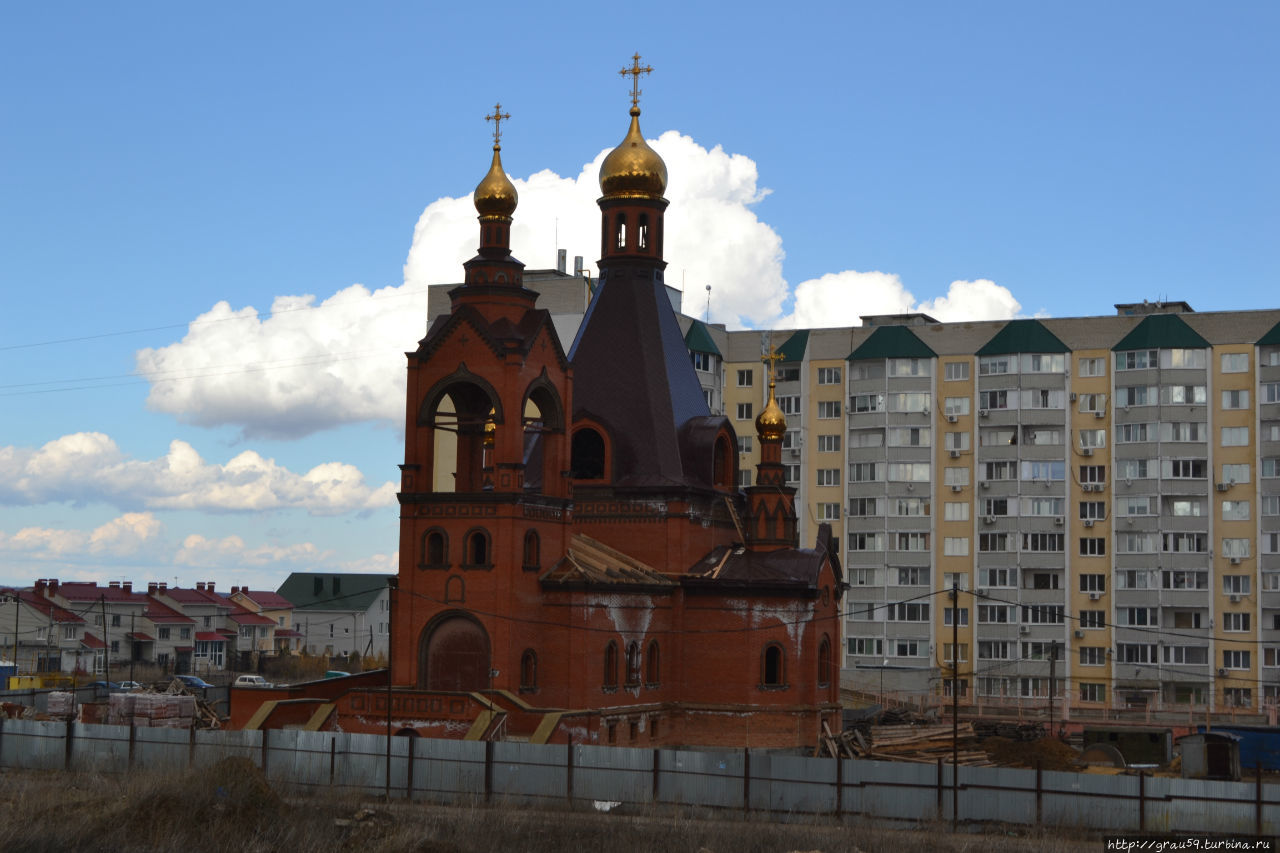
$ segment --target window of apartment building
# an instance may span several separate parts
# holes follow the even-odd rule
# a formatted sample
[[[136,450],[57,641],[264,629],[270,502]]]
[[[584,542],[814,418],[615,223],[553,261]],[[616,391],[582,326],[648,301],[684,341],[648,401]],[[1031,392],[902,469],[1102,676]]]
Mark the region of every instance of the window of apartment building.
[[[1151,626],[1158,626],[1158,608],[1134,607],[1121,607],[1116,609],[1116,626],[1138,626],[1142,627]]]
[[[958,416],[965,415],[969,415],[971,410],[971,401],[969,397],[946,397],[944,400],[944,414]]]
[[[1263,571],[1261,575],[1261,588],[1265,591],[1275,591],[1280,590],[1280,572],[1274,571]]]
[[[1117,533],[1115,547],[1116,553],[1156,553],[1156,540],[1154,534],[1140,533]]]
[[[801,441],[798,429],[789,429],[784,432],[781,448],[785,450],[799,450],[801,446]]]
[[[922,532],[901,532],[896,534],[891,534],[892,540],[896,546],[894,550],[903,551],[928,551],[930,534]]]
[[[746,369],[739,369],[736,371],[737,379],[737,387],[752,387],[754,379],[753,373],[753,369],[748,368]]]
[[[928,498],[904,497],[893,498],[889,514],[894,516],[915,517],[926,517],[930,515],[930,502]]]
[[[1025,460],[1020,463],[1020,478],[1024,481],[1059,481],[1065,479],[1065,462],[1048,460]]]
[[[886,479],[891,482],[926,482],[930,481],[931,463],[892,462],[887,465]]]
[[[859,586],[875,585],[876,581],[877,569],[870,567],[859,567],[850,569],[849,574],[851,584]]]
[[[1163,570],[1161,574],[1162,589],[1208,589],[1208,571],[1186,570]]]
[[[982,463],[980,468],[982,480],[990,481],[1001,480],[1012,480],[1017,478],[1017,463],[1013,461],[994,461]]]
[[[944,556],[967,556],[969,553],[969,539],[966,537],[944,537]]]
[[[1160,423],[1159,430],[1160,440],[1164,442],[1189,442],[1202,443],[1208,440],[1207,424],[1200,422],[1188,422],[1166,421]]]
[[[1157,582],[1154,573],[1149,570],[1120,569],[1115,572],[1116,589],[1141,589],[1156,588]]]
[[[1024,353],[1020,359],[1020,368],[1023,373],[1064,373],[1066,367],[1065,354],[1046,354]]]
[[[1270,383],[1263,383],[1260,387],[1259,391],[1260,395],[1259,399],[1260,403],[1273,403],[1280,402],[1280,383],[1276,382]]]
[[[1101,501],[1083,501],[1079,503],[1079,518],[1089,520],[1100,520],[1105,519],[1106,515],[1105,502]]]
[[[883,380],[885,377],[884,360],[854,362],[849,365],[850,380]]]
[[[1010,543],[1010,534],[1006,533],[980,533],[978,537],[978,549],[979,553],[994,553],[1007,552],[1011,550]]]
[[[1078,394],[1078,410],[1082,413],[1106,413],[1107,395],[1100,393]]]
[[[890,655],[896,657],[923,657],[922,650],[927,648],[928,644],[927,641],[915,639],[898,639],[894,640],[890,640]]]
[[[932,443],[932,429],[927,427],[894,427],[888,429],[888,446],[895,447],[930,447]]]
[[[1167,498],[1165,502],[1165,513],[1175,517],[1200,517],[1205,515],[1206,504],[1203,499],[1197,499]],[[1146,498],[1148,504],[1154,505],[1156,498]]]
[[[1106,358],[1096,357],[1094,358],[1080,358],[1078,361],[1078,375],[1081,377],[1100,377],[1106,375]]]
[[[801,466],[797,464],[784,464],[784,479],[787,484],[797,484],[800,482],[801,470]]]
[[[831,469],[817,469],[816,474],[816,484],[819,486],[840,486],[840,470],[836,468]]]
[[[1016,504],[1014,502],[1015,512],[1011,512],[1010,505],[1012,500],[1008,498],[985,498],[981,500],[982,516],[992,518],[1007,517],[1016,513]]]
[[[917,413],[929,411],[930,394],[919,392],[901,392],[890,394],[889,399],[889,411],[900,413]]]
[[[1264,533],[1259,536],[1259,542],[1260,552],[1266,554],[1271,554],[1280,553],[1280,534],[1276,533]]]
[[[860,462],[850,464],[850,482],[875,482],[880,480],[880,474],[883,469],[879,463],[871,462]]]
[[[1145,479],[1152,476],[1155,466],[1150,464],[1150,460],[1142,459],[1121,459],[1116,462],[1116,474],[1118,478],[1127,481],[1137,479]]]
[[[1280,496],[1263,496],[1261,502],[1262,516],[1280,516]]]
[[[1249,408],[1249,392],[1246,388],[1237,390],[1225,390],[1221,391],[1222,408],[1232,410]]]
[[[1251,668],[1251,655],[1249,650],[1237,650],[1227,649],[1223,651],[1223,667],[1227,669],[1242,669],[1246,670]]]
[[[1007,390],[990,390],[979,392],[979,408],[985,410],[1001,410],[1011,408],[1009,393]],[[1012,400],[1012,408],[1016,408],[1017,401],[1016,392]]]
[[[1228,707],[1252,707],[1252,688],[1224,687],[1223,692],[1224,705]]]
[[[779,408],[785,415],[797,415],[801,410],[801,399],[799,395],[780,395],[775,398]]]
[[[1280,476],[1280,460],[1275,457],[1269,457],[1261,459],[1261,476],[1264,478],[1272,478]],[[1236,482],[1248,482],[1248,479],[1242,480],[1237,479]],[[1226,470],[1226,466],[1224,466],[1224,474]]]
[[[944,505],[944,521],[960,522],[968,521],[970,517],[969,503],[964,502],[946,502]]]
[[[1016,621],[1016,607],[1005,605],[977,605],[977,620],[979,624],[1008,624]]]
[[[1078,624],[1081,629],[1100,629],[1105,628],[1105,610],[1081,610],[1079,613],[1079,619]]]
[[[820,419],[838,419],[841,414],[841,401],[818,401],[817,408],[817,417]]]
[[[1116,404],[1123,408],[1138,406],[1154,405],[1159,398],[1156,386],[1117,386],[1116,391]]]
[[[1245,612],[1224,612],[1222,622],[1224,631],[1229,632],[1247,632],[1251,631],[1250,624],[1251,613]]]
[[[967,362],[948,362],[944,364],[944,381],[961,381],[970,379],[970,364]]]
[[[741,488],[745,488],[752,485],[752,472],[749,470],[738,470],[738,486]]]
[[[1162,544],[1161,551],[1169,553],[1205,553],[1208,549],[1208,537],[1206,533],[1198,532],[1181,532],[1177,533],[1162,533]]]
[[[837,502],[823,502],[817,504],[817,513],[819,521],[838,521],[840,518],[840,504]]]
[[[1106,662],[1105,647],[1079,647],[1078,651],[1079,659],[1079,664],[1083,666],[1104,666]]]
[[[1238,574],[1228,574],[1222,576],[1223,586],[1223,594],[1248,595],[1251,590],[1251,576]]]
[[[850,533],[848,537],[848,549],[851,551],[884,551],[884,533]]]
[[[1033,677],[1023,677],[1018,679],[1019,689],[1019,696],[1023,698],[1043,698],[1049,696],[1049,681],[1047,678]]]
[[[847,642],[847,650],[849,655],[862,656],[868,656],[873,655],[879,657],[883,656],[883,639],[871,637],[848,637]]]
[[[1226,447],[1247,446],[1249,443],[1249,429],[1246,425],[1245,427],[1225,427],[1221,428],[1221,446]]]
[[[1263,648],[1262,666],[1270,668],[1280,667],[1280,647],[1270,646]]]
[[[817,380],[819,385],[837,385],[841,383],[841,367],[819,367],[817,370]]]
[[[1106,556],[1106,539],[1102,537],[1082,537],[1079,541],[1079,556]]]
[[[883,393],[870,393],[853,395],[850,400],[850,411],[854,413],[865,413],[883,411],[885,410],[885,398]]]
[[[1026,660],[1034,660],[1039,661],[1056,660],[1059,656],[1056,642],[1048,641],[1029,641],[1021,643],[1021,659]]]
[[[1017,372],[1017,355],[999,355],[979,357],[979,376],[1010,374]]]
[[[969,578],[967,572],[945,572],[944,577],[943,588],[949,590],[953,589],[966,590],[969,588]]]
[[[749,402],[739,402],[736,406],[736,419],[741,420],[750,420],[753,416],[753,404]]]
[[[968,661],[968,643],[954,644],[948,642],[943,644],[943,661],[949,663],[953,661],[964,662]],[[967,621],[962,623],[967,625]]]
[[[944,484],[948,486],[968,486],[970,479],[970,473],[968,467],[951,466],[944,469]]]
[[[1064,551],[1065,534],[1057,533],[1022,533],[1022,552],[1060,552]]]
[[[1040,590],[1055,590],[1061,588],[1061,573],[1054,571],[1023,570],[1022,574],[1025,588]]]
[[[1116,371],[1156,368],[1159,363],[1157,350],[1135,350],[1131,351],[1115,352]]]
[[[1082,484],[1105,484],[1106,480],[1106,466],[1100,465],[1083,465],[1079,467],[1079,482]]]
[[[1182,369],[1205,369],[1208,363],[1206,350],[1202,349],[1173,348],[1160,350],[1160,364],[1161,368]]]
[[[849,515],[853,517],[874,517],[882,514],[880,505],[877,498],[855,498],[850,500],[850,504]]]
[[[1018,570],[1014,568],[984,568],[979,570],[979,586],[995,588],[1015,588],[1018,584]]]
[[[841,449],[841,436],[838,434],[831,434],[827,435],[817,435],[817,452],[839,452]]]
[[[1008,641],[979,641],[978,646],[978,660],[1009,660],[1016,649],[1016,644]]]
[[[968,451],[970,448],[970,433],[967,431],[958,431],[954,432],[946,432],[944,438],[944,448],[951,451]]]
[[[850,432],[849,445],[852,448],[878,448],[884,446],[884,430],[878,429],[871,430],[858,430]]]
[[[931,375],[930,365],[931,361],[928,359],[906,358],[888,359],[887,368],[890,377],[927,377]]]
[[[1060,605],[1023,605],[1022,610],[1022,623],[1027,624],[1062,624],[1065,618],[1064,607]]]
[[[1106,686],[1104,683],[1088,682],[1081,682],[1078,684],[1079,690],[1079,701],[1086,703],[1099,703],[1105,701],[1105,690]]]
[[[1208,648],[1204,646],[1164,646],[1163,662],[1167,664],[1200,665],[1208,664]]]
[[[1207,461],[1203,459],[1163,459],[1162,464],[1162,477],[1166,479],[1204,479],[1207,475]]]
[[[1222,556],[1233,559],[1239,559],[1248,558],[1251,554],[1251,540],[1248,538],[1222,538]]]
[[[885,621],[912,622],[927,622],[929,618],[929,611],[930,605],[927,603],[906,602],[890,603],[885,609]]]
[[[743,453],[751,453],[753,447],[752,436],[748,435],[741,435],[737,437],[738,452]]]
[[[1089,573],[1079,575],[1079,590],[1082,592],[1095,592],[1102,593],[1106,591],[1106,575],[1100,574]]]
[[[1116,663],[1140,664],[1157,663],[1157,646],[1150,644],[1121,643],[1116,646]]]
[[[1098,449],[1106,447],[1106,430],[1100,429],[1078,430],[1079,447],[1083,448]]]
[[[1021,391],[1020,400],[1022,409],[1064,409],[1065,397],[1065,391],[1058,389],[1025,389]]]
[[[964,627],[969,625],[969,612],[968,608],[955,608],[947,607],[943,609],[943,625],[949,627],[957,623],[959,627]],[[955,615],[958,611],[958,623],[954,622]]]
[[[1262,422],[1259,432],[1259,440],[1273,442],[1280,441],[1280,422],[1272,421]]]
[[[1130,423],[1116,425],[1116,444],[1146,442],[1154,440],[1157,433],[1156,425],[1152,423]]]
[[[1224,464],[1222,467],[1222,476],[1221,481],[1230,484],[1243,484],[1251,482],[1251,466],[1246,463],[1242,464]],[[1274,474],[1267,475],[1267,460],[1263,459],[1263,476],[1274,476]]]

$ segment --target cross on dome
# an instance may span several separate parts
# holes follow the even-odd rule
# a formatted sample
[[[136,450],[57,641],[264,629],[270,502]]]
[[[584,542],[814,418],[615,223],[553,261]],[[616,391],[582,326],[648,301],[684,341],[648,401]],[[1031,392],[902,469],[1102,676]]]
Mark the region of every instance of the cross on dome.
[[[619,74],[624,77],[630,75],[632,78],[632,91],[631,96],[633,108],[638,108],[638,103],[641,92],[638,83],[641,74],[650,74],[654,69],[650,66],[640,66],[640,56],[637,52],[633,57],[633,65],[629,68],[624,68],[619,71]]]
[[[500,125],[501,121],[511,119],[510,113],[502,113],[500,103],[495,103],[494,112],[492,115],[486,115],[485,120],[494,122],[493,136],[495,149],[500,147],[500,135],[501,137]]]

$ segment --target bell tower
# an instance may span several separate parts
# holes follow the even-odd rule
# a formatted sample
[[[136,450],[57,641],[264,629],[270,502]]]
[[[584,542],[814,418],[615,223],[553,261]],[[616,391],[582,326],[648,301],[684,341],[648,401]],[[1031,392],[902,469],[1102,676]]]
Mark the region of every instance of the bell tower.
[[[761,359],[767,364],[769,397],[766,406],[755,421],[760,448],[760,456],[755,484],[746,489],[748,504],[748,521],[745,533],[747,546],[753,550],[766,551],[797,547],[797,519],[795,509],[795,488],[786,485],[785,468],[781,461],[782,443],[787,427],[785,417],[775,398],[775,363],[783,358],[771,346],[769,354]]]

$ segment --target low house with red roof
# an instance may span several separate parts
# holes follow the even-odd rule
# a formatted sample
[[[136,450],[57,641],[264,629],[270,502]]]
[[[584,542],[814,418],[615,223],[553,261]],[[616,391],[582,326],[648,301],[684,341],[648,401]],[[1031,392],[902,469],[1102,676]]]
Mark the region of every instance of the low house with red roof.
[[[137,640],[138,635],[149,636],[146,615],[148,596],[133,591],[131,581],[111,581],[106,587],[90,582],[60,582],[56,579],[37,581],[34,592],[85,621],[86,627],[80,634],[80,643],[72,670],[105,673],[109,663],[133,660],[151,660],[146,655],[145,643]]]
[[[5,654],[13,659],[20,673],[73,672],[81,649],[81,642],[85,629],[85,620],[71,611],[56,604],[34,590],[11,589],[0,589],[0,624],[5,630],[0,635]]]
[[[293,627],[293,606],[291,602],[274,591],[260,590],[251,590],[251,588],[232,586],[229,598],[242,607],[271,621],[273,625],[270,650],[277,654],[287,654],[300,650],[302,634]]]

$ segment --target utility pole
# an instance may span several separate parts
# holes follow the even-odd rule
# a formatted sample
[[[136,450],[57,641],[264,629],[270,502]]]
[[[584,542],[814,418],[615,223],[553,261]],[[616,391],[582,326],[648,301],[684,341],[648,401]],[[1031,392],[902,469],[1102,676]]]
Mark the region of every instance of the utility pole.
[[[958,603],[958,582],[954,582],[951,590],[953,639],[952,658],[953,738],[952,807],[952,814],[953,832],[956,828],[958,823],[958,710],[959,706],[958,637],[959,612]]]
[[[391,749],[392,727],[392,661],[391,657],[392,647],[389,633],[388,654],[387,658],[386,703],[386,773],[385,794],[386,800],[390,801],[391,779]],[[388,577],[388,621],[392,618],[395,593],[397,589],[397,577]],[[412,753],[410,753],[409,761],[412,761]],[[412,791],[406,792],[411,797]]]
[[[1049,733],[1051,737],[1054,732],[1054,707],[1056,672],[1057,646],[1057,641],[1052,641],[1050,651],[1049,688]]]
[[[21,604],[21,598],[19,592],[15,587],[12,598],[15,609],[13,644],[13,653],[14,675],[19,675],[19,619]]]
[[[130,649],[129,668],[130,681],[135,681],[134,676],[134,667],[136,656],[133,643],[136,643],[136,613],[131,613]]]
[[[100,596],[100,601],[103,624],[104,660],[104,680],[110,683],[110,653],[109,628],[105,603],[105,593]]]

